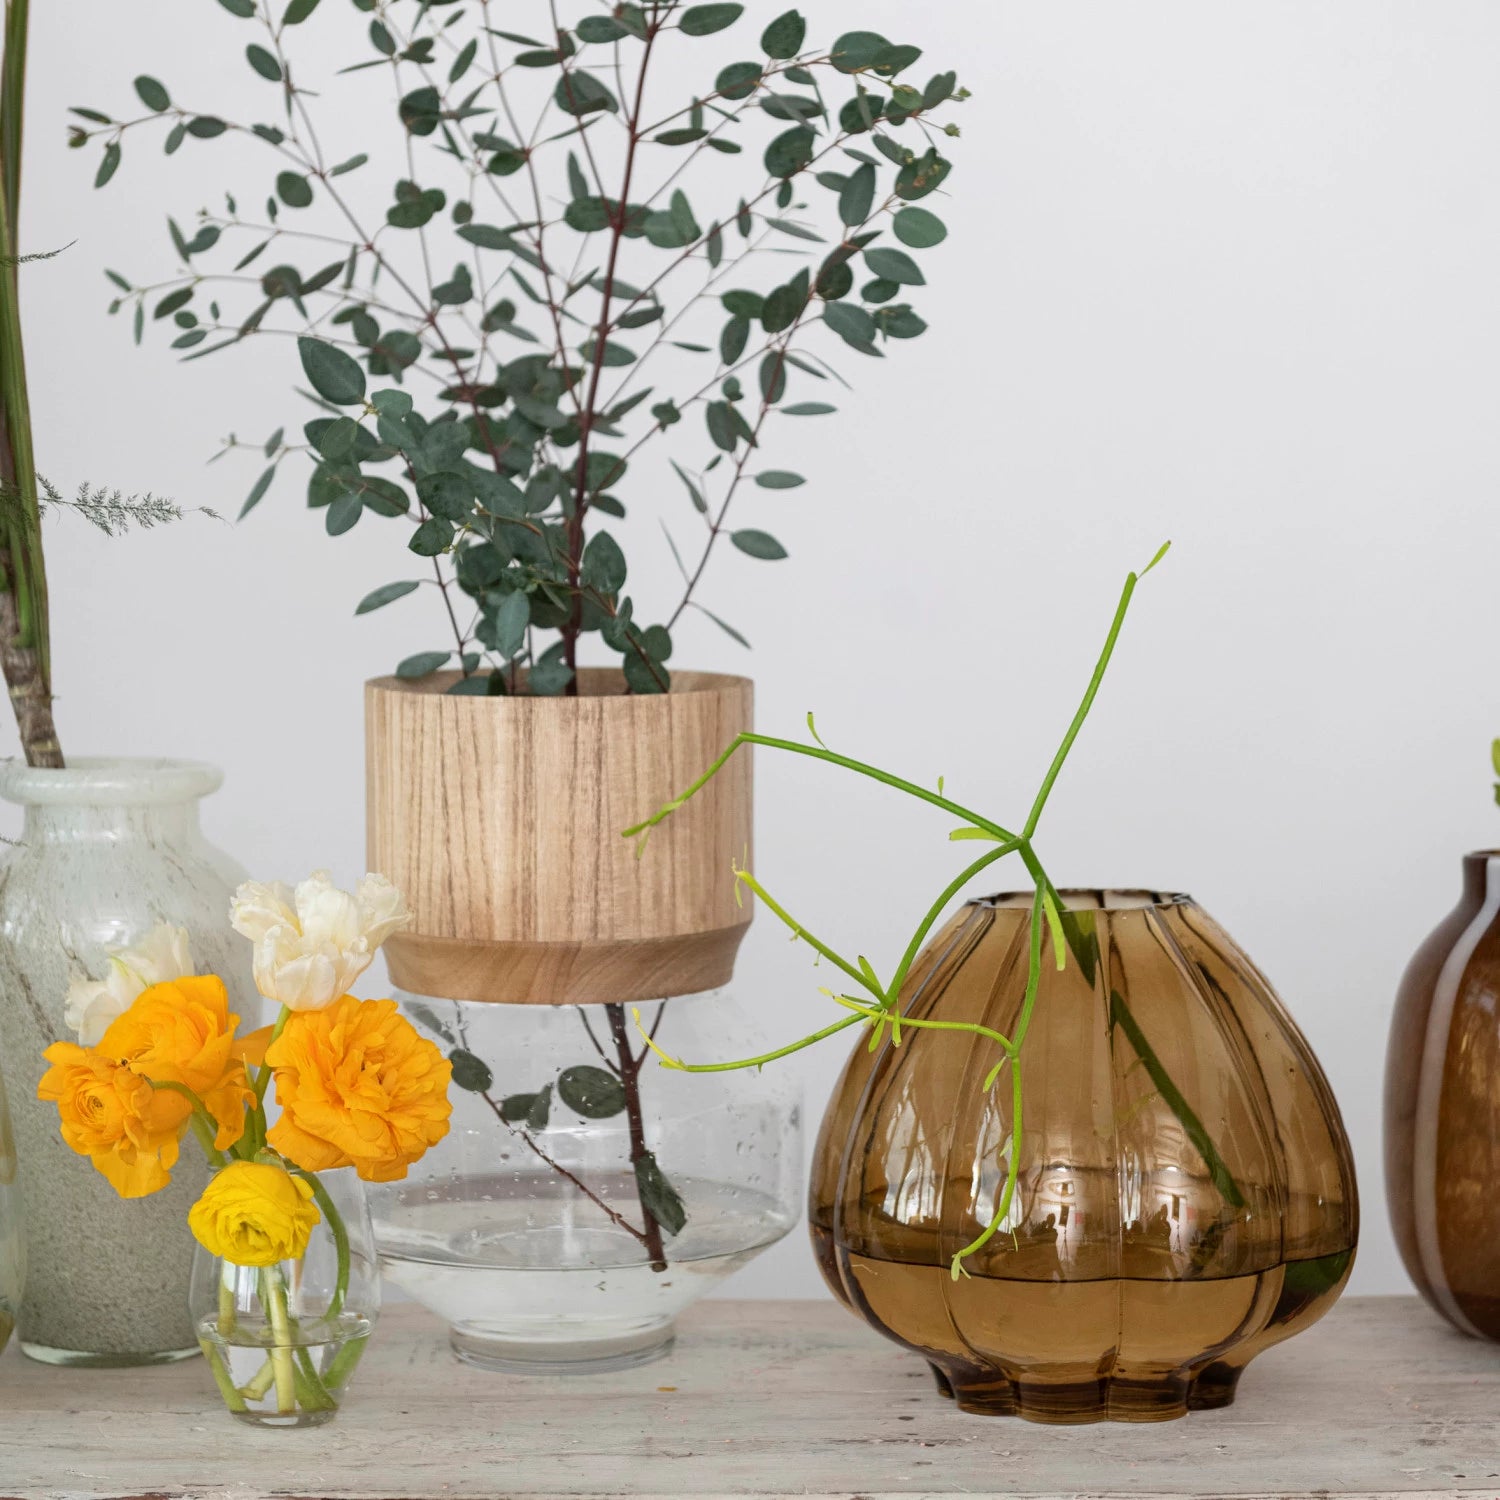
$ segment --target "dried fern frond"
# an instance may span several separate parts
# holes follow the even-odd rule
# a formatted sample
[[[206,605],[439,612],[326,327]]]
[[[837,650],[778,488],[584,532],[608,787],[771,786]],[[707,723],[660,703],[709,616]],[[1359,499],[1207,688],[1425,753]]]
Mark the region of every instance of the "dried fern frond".
[[[224,519],[220,514],[206,507],[193,507],[186,509],[169,499],[151,494],[126,496],[120,490],[82,484],[75,498],[68,499],[47,478],[38,476],[42,491],[41,508],[55,507],[73,510],[107,536],[116,537],[133,529],[146,530],[183,519],[186,514],[199,514],[215,520]]]

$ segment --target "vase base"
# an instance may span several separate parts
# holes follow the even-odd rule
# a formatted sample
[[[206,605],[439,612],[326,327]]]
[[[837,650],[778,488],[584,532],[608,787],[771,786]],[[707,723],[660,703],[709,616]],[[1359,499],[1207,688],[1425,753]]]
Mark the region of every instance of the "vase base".
[[[337,1408],[322,1410],[299,1410],[293,1414],[281,1415],[274,1412],[264,1413],[237,1410],[230,1413],[235,1419],[253,1427],[290,1429],[318,1427],[331,1421],[338,1415]]]
[[[18,1341],[22,1353],[34,1361],[59,1367],[109,1369],[143,1367],[173,1364],[202,1354],[197,1345],[176,1350],[141,1352],[113,1352],[81,1351],[44,1345],[23,1338]]]
[[[675,1327],[671,1320],[618,1333],[602,1333],[571,1340],[542,1339],[471,1325],[455,1325],[449,1329],[449,1343],[454,1354],[465,1363],[493,1372],[529,1376],[589,1375],[613,1372],[647,1364],[668,1355],[675,1341]]]

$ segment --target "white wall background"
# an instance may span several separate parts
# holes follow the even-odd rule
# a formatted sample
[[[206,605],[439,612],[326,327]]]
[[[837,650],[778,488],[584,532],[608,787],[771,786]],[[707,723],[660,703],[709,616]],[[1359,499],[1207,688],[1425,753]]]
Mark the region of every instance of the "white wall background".
[[[1191,889],[1272,975],[1328,1069],[1357,1148],[1366,1214],[1357,1290],[1403,1289],[1381,1202],[1379,1100],[1386,1025],[1402,964],[1456,895],[1460,854],[1496,840],[1486,746],[1500,727],[1495,671],[1500,259],[1500,10],[1482,0],[998,5],[822,0],[804,7],[828,35],[856,23],[922,43],[972,89],[945,216],[954,229],[918,302],[933,331],[883,364],[845,359],[859,392],[838,419],[792,424],[769,456],[813,481],[794,493],[754,492],[741,522],[775,530],[794,555],[774,568],[727,552],[714,563],[707,599],[754,638],[749,659],[706,622],[682,633],[676,662],[755,673],[762,728],[794,733],[811,706],[827,739],[1009,817],[1025,804],[1084,683],[1123,574],[1171,536],[1174,555],[1143,592],[1108,686],[1051,808],[1043,846],[1057,880]],[[288,484],[238,529],[194,519],[166,532],[108,543],[70,516],[50,524],[59,726],[74,752],[167,753],[220,761],[230,778],[207,812],[211,834],[259,873],[294,877],[320,863],[352,878],[363,858],[360,681],[441,638],[414,600],[356,622],[351,608],[368,587],[404,573],[397,533],[371,525],[331,542]],[[236,512],[256,466],[203,463],[229,429],[254,438],[302,414],[287,396],[290,345],[262,346],[186,367],[104,317],[106,263],[142,280],[166,269],[164,212],[186,219],[222,185],[264,182],[208,147],[169,161],[136,145],[104,194],[89,189],[97,155],[63,148],[66,105],[128,106],[131,76],[146,70],[200,108],[260,87],[241,60],[249,33],[209,0],[77,0],[36,8],[24,230],[28,248],[76,247],[24,272],[40,462],[62,484],[91,478]],[[810,924],[888,965],[923,904],[955,867],[945,822],[807,765],[760,758],[758,873]],[[738,984],[780,1038],[825,1013],[804,953],[762,919],[747,943]],[[733,1283],[736,1294],[820,1293],[805,1243],[796,1235]],[[636,494],[635,589],[664,598],[672,579],[647,495]],[[360,53],[364,18],[333,2],[305,30],[338,63]],[[799,1060],[814,1117],[841,1061],[841,1048]],[[531,0],[512,0],[509,24],[534,29]],[[662,513],[687,522],[676,486],[660,495]]]

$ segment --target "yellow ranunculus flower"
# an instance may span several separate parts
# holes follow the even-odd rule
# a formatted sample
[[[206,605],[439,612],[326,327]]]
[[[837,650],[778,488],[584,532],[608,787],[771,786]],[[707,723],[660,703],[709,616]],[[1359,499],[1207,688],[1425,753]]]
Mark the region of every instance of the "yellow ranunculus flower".
[[[347,995],[324,1010],[295,1012],[265,1056],[273,1071],[281,1116],[268,1133],[268,1144],[305,1170],[318,1171],[352,1165],[363,1180],[380,1182],[404,1178],[410,1165],[448,1133],[451,1108],[447,1093],[452,1067],[435,1045],[419,1035],[389,999],[361,1001]]]
[[[237,1265],[261,1267],[303,1256],[313,1228],[321,1221],[310,1184],[275,1164],[236,1161],[217,1172],[187,1217],[195,1238],[213,1255]]]
[[[229,1011],[226,987],[217,975],[183,977],[146,988],[123,1014],[109,1025],[95,1049],[101,1056],[120,1062],[145,1079],[184,1085],[202,1100],[217,1124],[216,1145],[222,1150],[237,1142],[243,1133],[246,1107],[253,1099],[243,1064],[235,1057],[235,1030],[240,1018]]]
[[[179,1153],[179,1140],[192,1108],[180,1095],[152,1090],[149,1082],[123,1063],[72,1043],[58,1042],[43,1054],[50,1065],[40,1082],[37,1097],[57,1104],[63,1138],[70,1148],[87,1157],[123,1198],[141,1198],[167,1185]]]

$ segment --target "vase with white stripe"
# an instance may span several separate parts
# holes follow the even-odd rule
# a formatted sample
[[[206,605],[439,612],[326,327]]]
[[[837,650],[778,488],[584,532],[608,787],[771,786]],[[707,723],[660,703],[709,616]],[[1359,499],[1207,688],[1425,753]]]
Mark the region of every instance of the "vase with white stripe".
[[[1388,1053],[1384,1105],[1386,1187],[1393,1228],[1406,1269],[1424,1298],[1457,1328],[1469,1335],[1500,1340],[1500,1066],[1500,851],[1483,851],[1464,857],[1461,901],[1417,950],[1400,984]]]

